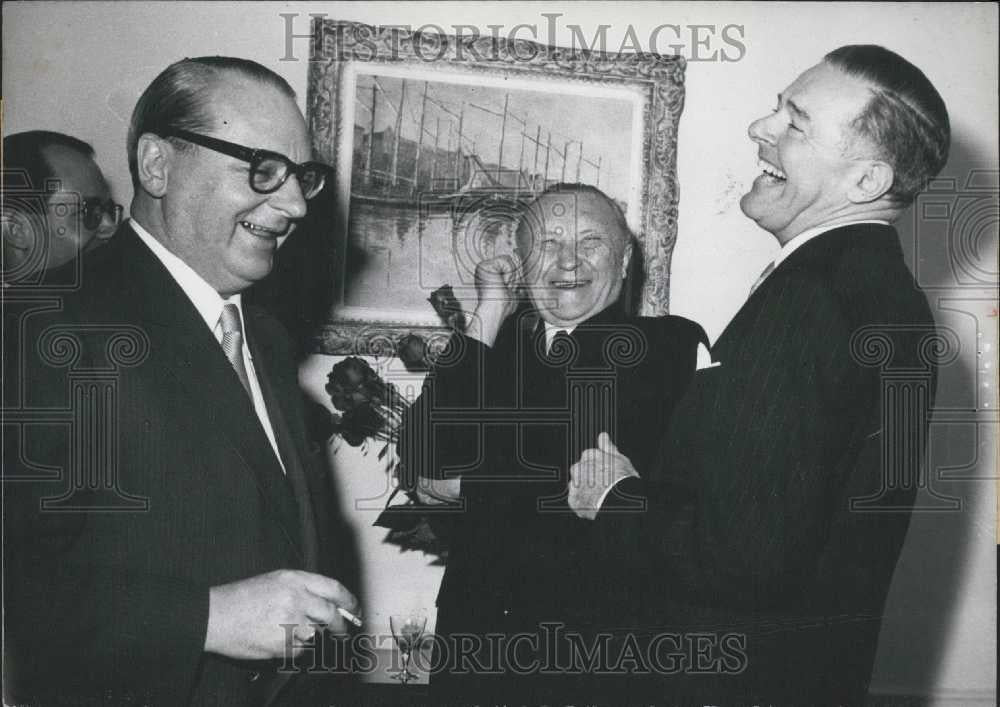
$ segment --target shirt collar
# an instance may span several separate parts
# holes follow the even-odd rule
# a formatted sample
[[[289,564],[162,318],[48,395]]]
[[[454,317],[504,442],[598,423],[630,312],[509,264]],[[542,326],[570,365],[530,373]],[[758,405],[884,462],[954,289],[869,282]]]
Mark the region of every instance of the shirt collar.
[[[572,333],[577,326],[567,327],[562,327],[543,320],[544,330],[546,345],[546,350],[550,349],[554,339],[558,332],[563,331],[568,335]]]
[[[880,220],[868,219],[835,224],[831,225],[821,225],[806,230],[796,236],[784,244],[775,258],[773,262],[775,268],[795,251],[807,242],[822,234],[832,230],[848,226],[862,224],[873,224],[890,225],[888,221]]]
[[[210,329],[214,332],[218,324],[224,304],[232,303],[237,305],[244,331],[246,330],[241,305],[241,295],[237,293],[225,299],[184,261],[168,249],[132,217],[129,222],[132,228],[143,242],[161,262],[186,295],[191,301]]]
[[[603,326],[622,320],[624,315],[620,301],[616,301],[588,319],[569,327],[553,324],[541,319],[546,340],[546,347],[550,347],[553,340],[559,331],[564,331],[568,336],[578,328],[584,331],[596,326],[600,332]]]

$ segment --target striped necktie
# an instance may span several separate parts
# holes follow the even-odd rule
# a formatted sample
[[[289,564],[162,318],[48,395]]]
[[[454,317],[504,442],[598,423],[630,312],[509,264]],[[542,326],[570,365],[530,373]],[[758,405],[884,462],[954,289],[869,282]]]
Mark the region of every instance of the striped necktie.
[[[240,315],[237,305],[232,303],[226,303],[223,308],[219,321],[222,333],[221,346],[226,356],[236,373],[247,394],[251,396],[251,389],[242,351],[243,347],[243,335]]]
[[[763,271],[750,289],[750,295],[752,295],[775,269],[775,263],[772,261]]]

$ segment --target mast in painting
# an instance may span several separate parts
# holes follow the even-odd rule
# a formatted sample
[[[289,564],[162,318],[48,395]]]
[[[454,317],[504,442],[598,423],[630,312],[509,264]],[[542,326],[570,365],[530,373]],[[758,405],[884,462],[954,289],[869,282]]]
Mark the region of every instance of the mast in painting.
[[[402,122],[403,110],[405,102],[406,90],[406,79],[402,79],[399,105],[396,114],[393,148],[390,175],[390,182],[392,186],[398,186],[398,164],[400,137]]]
[[[370,111],[371,115],[367,155],[365,169],[364,173],[366,186],[371,186],[374,163],[374,151],[376,128],[377,94],[377,85],[373,78],[372,85],[371,107]]]

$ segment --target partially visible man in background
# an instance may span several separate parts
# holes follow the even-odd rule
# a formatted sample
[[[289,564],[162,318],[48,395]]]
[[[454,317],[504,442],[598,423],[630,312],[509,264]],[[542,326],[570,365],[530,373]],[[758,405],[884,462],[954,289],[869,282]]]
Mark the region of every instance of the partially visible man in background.
[[[44,279],[43,273],[65,264],[103,243],[112,236],[122,217],[122,207],[112,200],[109,186],[96,162],[93,148],[85,142],[64,133],[36,130],[9,135],[3,139],[3,181],[4,203],[2,218],[3,264],[3,281],[8,284],[37,284]]]

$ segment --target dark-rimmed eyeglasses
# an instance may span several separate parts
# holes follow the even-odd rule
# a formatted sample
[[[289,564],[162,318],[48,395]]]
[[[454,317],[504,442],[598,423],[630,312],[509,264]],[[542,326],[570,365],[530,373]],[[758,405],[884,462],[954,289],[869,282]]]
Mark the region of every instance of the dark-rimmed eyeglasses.
[[[86,197],[67,200],[57,196],[48,206],[52,208],[56,218],[65,219],[74,215],[78,216],[82,225],[86,230],[95,231],[103,225],[105,216],[109,217],[111,226],[118,226],[121,222],[123,214],[123,206],[110,199],[105,200],[98,197]]]
[[[262,149],[253,149],[231,142],[181,129],[174,129],[163,135],[164,138],[175,137],[249,163],[249,184],[254,191],[261,194],[270,194],[280,189],[292,173],[296,176],[304,198],[311,199],[323,189],[329,169],[327,165],[317,162],[296,163],[280,153]]]

